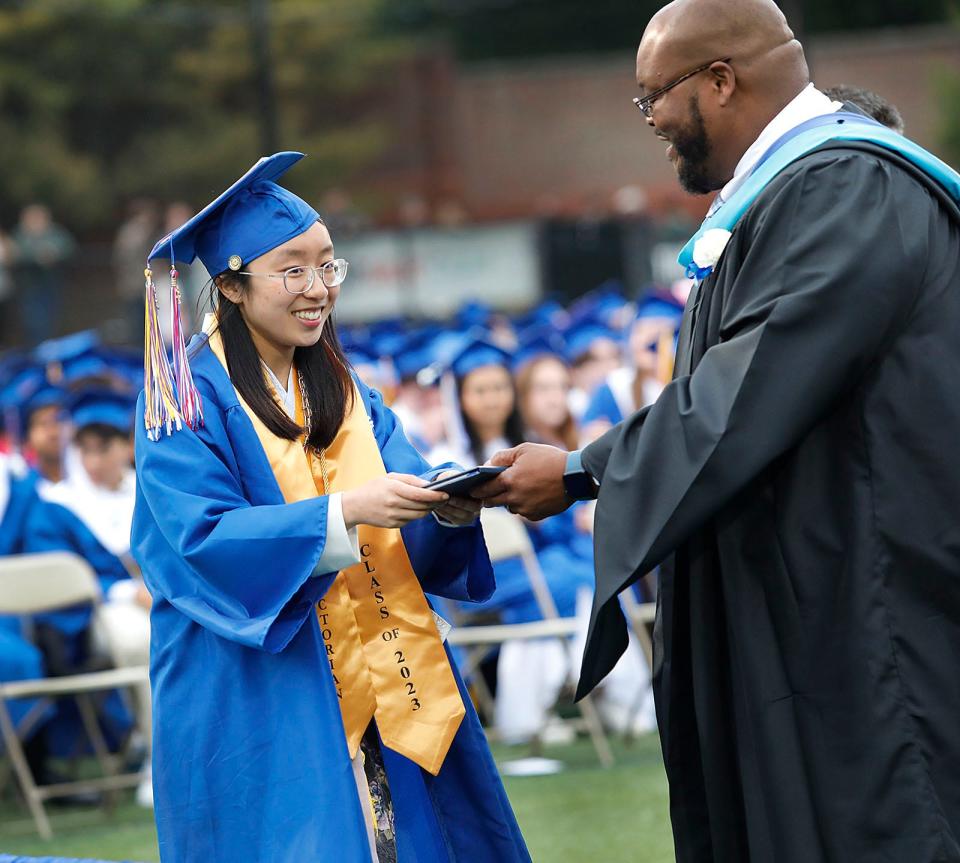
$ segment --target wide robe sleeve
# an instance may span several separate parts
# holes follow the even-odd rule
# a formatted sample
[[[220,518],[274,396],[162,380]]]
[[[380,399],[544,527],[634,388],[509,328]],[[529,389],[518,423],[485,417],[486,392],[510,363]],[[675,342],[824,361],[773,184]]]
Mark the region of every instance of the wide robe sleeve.
[[[475,602],[484,601],[492,595],[495,585],[493,573],[479,521],[474,526],[450,527],[439,524],[435,518],[427,517],[415,520],[402,528],[403,539],[412,565],[424,592],[448,599]],[[453,463],[432,468],[410,443],[394,413],[385,406],[379,393],[363,386],[368,401],[370,414],[379,448],[388,472],[401,472],[433,479],[445,470],[458,468]]]
[[[229,434],[230,424],[250,424],[239,405],[222,411],[210,394],[204,399],[205,423],[198,434],[186,428],[152,442],[138,423],[136,442],[138,492],[132,534],[132,549],[153,596],[161,596],[186,616],[224,638],[272,653],[280,652],[300,628],[336,575],[317,571],[325,543],[328,497],[322,496],[287,505],[276,489],[277,503],[253,506],[245,496],[239,480],[244,453],[234,454],[229,444],[232,437],[244,438],[240,428]],[[138,417],[143,415],[143,395],[138,403]],[[252,444],[258,443],[249,429]],[[263,453],[249,453],[252,459]]]
[[[862,378],[908,318],[927,263],[928,223],[937,211],[917,182],[884,158],[844,152],[785,172],[738,224],[724,257],[733,252],[740,266],[723,295],[719,342],[707,350],[691,375],[675,378],[652,406],[621,422],[583,452],[583,463],[601,482],[596,516],[595,543],[597,589],[577,696],[587,693],[607,674],[627,645],[627,627],[615,596],[669,554],[780,455],[796,444],[829,408]]]

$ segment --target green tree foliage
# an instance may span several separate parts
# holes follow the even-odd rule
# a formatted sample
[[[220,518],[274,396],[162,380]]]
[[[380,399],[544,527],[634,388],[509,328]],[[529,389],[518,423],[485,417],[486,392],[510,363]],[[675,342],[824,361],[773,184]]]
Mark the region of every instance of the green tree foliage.
[[[426,28],[435,28],[450,33],[461,57],[468,60],[621,50],[635,47],[649,19],[667,0],[461,0],[399,0],[392,5],[389,15],[398,26],[420,31]],[[955,0],[786,0],[780,3],[798,29],[807,33],[910,25],[945,21]]]
[[[263,112],[257,83],[248,0],[182,3],[165,0],[32,0],[0,10],[0,193],[0,224],[9,225],[19,208],[33,199],[50,203],[60,219],[80,230],[112,227],[125,200],[139,194],[201,205],[260,155]],[[298,184],[318,190],[335,178],[341,182],[379,153],[386,133],[372,118],[370,93],[379,73],[404,49],[400,41],[375,29],[382,0],[274,0],[269,4],[270,30],[255,33],[267,41],[276,96],[277,138],[283,148],[304,150],[312,156],[298,172]]]

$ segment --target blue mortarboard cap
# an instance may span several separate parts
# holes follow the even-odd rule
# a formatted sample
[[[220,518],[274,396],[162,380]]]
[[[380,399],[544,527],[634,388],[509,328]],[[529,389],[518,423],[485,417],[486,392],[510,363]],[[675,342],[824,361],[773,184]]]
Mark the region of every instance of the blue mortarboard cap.
[[[394,369],[397,377],[400,381],[406,381],[417,377],[420,371],[432,363],[427,345],[413,346],[406,345],[400,352],[393,356]]]
[[[41,343],[34,349],[33,356],[36,361],[43,364],[58,363],[64,363],[88,354],[96,349],[100,343],[99,336],[95,330],[85,330],[60,338],[47,340]]]
[[[368,328],[360,326],[351,326],[345,325],[337,327],[337,334],[344,351],[349,351],[354,345],[365,345],[370,343],[370,333]]]
[[[44,382],[34,390],[25,401],[22,412],[24,425],[28,423],[32,414],[42,408],[53,406],[63,407],[67,399],[67,393],[61,388]]]
[[[371,325],[369,333],[369,343],[374,346],[378,356],[392,356],[401,349],[408,337],[408,325],[402,318],[389,318],[378,321]]]
[[[0,358],[0,391],[6,390],[6,388],[24,372],[31,368],[35,365],[25,352],[19,351],[11,351],[3,354],[2,358]]]
[[[475,300],[471,300],[461,306],[456,315],[456,326],[460,329],[469,329],[473,327],[488,327],[494,314],[492,307],[485,303]]]
[[[18,438],[22,439],[26,431],[30,418],[34,412],[46,407],[64,405],[68,397],[63,389],[48,382],[43,367],[32,366],[24,369],[11,380],[7,384],[0,393],[0,408],[3,412],[5,428],[15,432]]]
[[[538,325],[550,325],[556,327],[562,327],[568,318],[566,310],[555,300],[550,299],[542,302],[524,314],[514,317],[513,322],[515,327],[519,332]]]
[[[487,340],[482,338],[473,338],[453,353],[448,362],[448,366],[457,378],[462,378],[474,370],[486,366],[495,365],[510,368],[512,356],[509,352]]]
[[[545,355],[565,356],[566,341],[557,329],[549,325],[540,325],[526,329],[520,334],[518,347],[514,356],[513,367],[517,369],[536,358]]]
[[[142,350],[118,347],[102,348],[97,350],[97,355],[106,366],[114,378],[122,386],[137,391],[143,386],[143,355]],[[70,373],[65,369],[65,377]]]
[[[379,365],[379,357],[375,351],[367,344],[360,342],[355,342],[348,348],[344,348],[347,357],[353,365]]]
[[[570,316],[573,323],[584,323],[588,321],[593,321],[609,326],[613,324],[618,316],[629,303],[620,290],[619,283],[615,282],[607,282],[579,298],[569,309]]]
[[[375,350],[378,355],[384,357],[395,357],[406,347],[408,336],[402,332],[389,332],[383,334],[372,340],[371,344],[376,346]]]
[[[636,318],[666,318],[678,320],[682,317],[684,307],[671,296],[658,294],[650,294],[639,303]]]
[[[274,182],[305,155],[297,152],[282,152],[261,159],[224,192],[184,224],[159,241],[148,257],[171,259],[189,264],[198,257],[209,273],[215,275],[228,270],[238,270],[247,263],[306,231],[320,218],[318,213],[302,199]]]
[[[422,327],[407,334],[406,338],[391,355],[397,377],[402,381],[409,380],[415,378],[421,370],[431,365],[436,359],[435,345],[441,337],[441,331],[435,327]]]
[[[106,378],[116,377],[114,370],[104,357],[96,353],[90,353],[71,359],[63,364],[62,380],[64,384],[75,387],[90,379],[100,380]]]
[[[74,427],[79,430],[94,423],[108,426],[128,435],[132,428],[135,409],[134,401],[127,395],[110,390],[90,389],[76,394],[71,403],[69,408]]]
[[[573,325],[566,333],[566,356],[569,362],[574,363],[591,349],[592,345],[598,340],[605,339],[620,343],[620,337],[618,333],[606,326],[591,320],[582,323]]]

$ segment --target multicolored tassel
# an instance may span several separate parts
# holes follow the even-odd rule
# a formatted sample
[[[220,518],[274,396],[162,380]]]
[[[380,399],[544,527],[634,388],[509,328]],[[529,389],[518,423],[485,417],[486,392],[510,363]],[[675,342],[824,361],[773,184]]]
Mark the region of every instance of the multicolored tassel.
[[[182,428],[183,420],[177,402],[172,371],[168,359],[160,326],[156,289],[149,263],[144,271],[145,287],[144,401],[145,399],[144,420],[148,438],[157,441],[163,428],[169,436],[173,430]]]
[[[180,413],[184,421],[194,431],[203,424],[202,400],[194,382],[188,360],[181,316],[181,295],[178,283],[178,272],[172,259],[171,262],[170,276],[171,282],[171,294],[173,377],[179,402]]]

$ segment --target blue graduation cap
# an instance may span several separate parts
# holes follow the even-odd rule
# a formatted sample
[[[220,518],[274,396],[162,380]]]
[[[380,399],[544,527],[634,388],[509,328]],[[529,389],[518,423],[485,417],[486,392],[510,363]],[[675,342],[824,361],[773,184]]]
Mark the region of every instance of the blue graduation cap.
[[[367,345],[371,343],[370,331],[367,327],[359,326],[349,326],[345,325],[337,328],[337,334],[341,344],[345,352],[349,352],[354,346],[361,345]]]
[[[569,309],[571,323],[576,324],[592,321],[599,323],[605,326],[611,326],[615,323],[617,318],[630,303],[622,294],[619,283],[615,281],[608,281],[579,298]]]
[[[133,424],[134,404],[129,396],[109,390],[97,389],[89,389],[76,394],[69,407],[72,422],[77,431],[92,425],[104,425],[117,430],[125,435],[130,433]]]
[[[389,318],[374,323],[370,329],[369,344],[374,346],[378,355],[383,357],[392,356],[401,350],[408,338],[408,327],[405,321],[399,318]]]
[[[377,354],[367,343],[358,342],[351,344],[349,348],[345,347],[344,351],[351,364],[355,366],[366,365],[378,366],[380,357]]]
[[[495,365],[510,369],[512,357],[510,353],[486,339],[472,337],[452,353],[446,364],[456,378],[461,379],[471,372],[481,367]]]
[[[287,151],[262,158],[226,190],[185,223],[160,240],[149,254],[145,277],[147,322],[145,348],[145,423],[149,437],[156,440],[164,427],[168,433],[184,424],[196,429],[202,422],[202,404],[190,372],[181,324],[177,261],[188,264],[198,258],[211,275],[241,270],[244,265],[306,231],[320,219],[319,213],[303,200],[274,182],[303,157],[303,153]],[[174,328],[172,364],[167,358],[158,317],[156,291],[149,262],[158,258],[169,259]]]
[[[524,331],[520,334],[519,345],[514,356],[513,366],[514,370],[543,355],[554,355],[563,358],[566,352],[566,343],[564,338],[558,330],[548,325],[540,325]]]
[[[91,353],[100,345],[100,337],[94,329],[82,331],[60,338],[46,340],[38,345],[34,350],[33,355],[36,361],[44,365],[55,363],[65,363]]]
[[[439,354],[437,349],[441,346],[444,339],[443,332],[434,326],[426,326],[408,333],[406,338],[391,355],[396,376],[402,382],[416,379],[421,371],[437,361]]]
[[[469,329],[475,327],[488,328],[494,315],[494,311],[489,304],[476,300],[471,300],[461,306],[456,315],[455,321],[458,329]]]
[[[62,388],[51,383],[47,380],[43,367],[31,366],[24,369],[10,380],[0,393],[0,409],[3,415],[5,428],[14,435],[19,443],[25,435],[30,419],[35,412],[43,408],[53,406],[64,407],[68,396]]]
[[[636,318],[668,318],[679,322],[683,314],[683,306],[671,296],[658,293],[650,293],[638,305]]]
[[[63,407],[67,400],[67,393],[60,387],[44,382],[36,387],[28,396],[23,405],[22,412],[24,427],[28,426],[31,415],[42,408],[53,406]]]
[[[185,223],[160,240],[149,255],[149,260],[163,258],[188,264],[199,258],[209,273],[215,275],[228,270],[239,271],[244,265],[304,232],[320,219],[319,214],[298,196],[276,184],[277,179],[304,157],[304,153],[285,151],[261,159],[225,191]]]
[[[588,353],[595,342],[604,339],[613,341],[620,345],[620,335],[610,328],[600,323],[590,320],[583,323],[572,325],[566,334],[566,358],[571,364],[575,364],[581,358]]]
[[[123,388],[136,391],[142,386],[143,376],[143,359],[142,352],[138,350],[118,347],[101,347],[97,352],[97,356],[103,361],[112,375]],[[69,377],[71,371],[65,370],[65,376]]]
[[[513,323],[517,331],[523,331],[529,328],[541,325],[548,325],[561,329],[567,322],[569,318],[567,311],[556,300],[548,299],[535,306],[525,313],[514,318]]]

